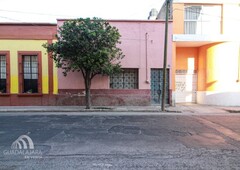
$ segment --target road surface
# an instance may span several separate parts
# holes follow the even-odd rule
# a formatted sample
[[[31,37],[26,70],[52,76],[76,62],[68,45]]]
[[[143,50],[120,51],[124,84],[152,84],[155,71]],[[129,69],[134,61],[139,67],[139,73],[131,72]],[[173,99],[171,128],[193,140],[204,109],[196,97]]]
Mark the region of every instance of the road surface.
[[[14,114],[8,113],[0,115],[0,170],[23,169],[52,169],[56,170],[67,169],[81,169],[85,170],[90,169],[140,169],[144,170],[159,169],[179,169],[183,170],[192,169],[196,170],[205,169],[220,169],[225,170],[240,169],[240,114],[222,115],[207,115],[167,114],[153,115],[150,113],[141,113],[133,115],[126,113],[122,115],[113,112],[106,115],[79,115],[76,113],[57,114],[59,113],[40,113]],[[29,147],[32,141],[34,149]],[[24,149],[25,142],[27,148]],[[27,135],[31,141],[26,138]]]

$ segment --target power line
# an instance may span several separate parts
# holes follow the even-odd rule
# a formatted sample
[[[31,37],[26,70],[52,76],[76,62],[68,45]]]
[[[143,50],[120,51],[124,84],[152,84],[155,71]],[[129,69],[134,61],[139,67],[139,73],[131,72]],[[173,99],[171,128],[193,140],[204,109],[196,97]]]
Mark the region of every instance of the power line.
[[[221,15],[213,15],[201,12],[197,12],[189,9],[186,11],[190,11],[192,13],[199,14],[207,16],[217,17],[220,18],[224,18],[225,20],[228,19],[240,21],[240,18],[226,17],[225,17]],[[182,11],[185,12],[185,10],[184,9],[174,8],[172,11],[172,12],[178,10],[178,11]]]
[[[15,19],[3,16],[0,16],[0,18],[1,18],[9,20],[21,22],[20,20]]]
[[[13,13],[28,14],[38,15],[47,16],[53,16],[58,17],[56,16],[61,17],[59,16],[65,17],[78,18],[75,16],[71,16],[59,14],[55,14],[43,13],[39,13],[23,11],[8,10],[0,9],[0,11]],[[224,17],[220,15],[213,15],[201,12],[197,12],[190,9],[187,10],[193,13],[209,16],[212,16],[226,19],[240,21],[240,19],[238,18],[228,17]],[[6,19],[11,21],[15,21],[22,22],[21,20],[15,18],[11,18],[6,16],[1,15],[0,18]],[[174,8],[171,12],[178,10],[179,11],[185,11],[184,9]],[[51,18],[54,19],[56,20],[56,18]],[[25,24],[26,23],[28,22],[24,22]]]
[[[75,16],[71,16],[59,14],[55,14],[45,13],[40,13],[32,12],[22,11],[8,10],[0,9],[0,11],[8,12],[13,13],[29,14],[37,15],[52,16],[56,16],[60,17],[58,16],[69,17],[77,17]]]

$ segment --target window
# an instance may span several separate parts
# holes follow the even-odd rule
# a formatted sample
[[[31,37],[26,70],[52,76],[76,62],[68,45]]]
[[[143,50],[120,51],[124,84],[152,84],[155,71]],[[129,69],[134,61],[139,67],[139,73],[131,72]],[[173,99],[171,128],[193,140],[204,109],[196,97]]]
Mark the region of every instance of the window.
[[[7,91],[7,68],[6,59],[6,55],[0,55],[0,93],[6,93]]]
[[[38,93],[38,59],[36,55],[30,56],[24,55],[26,56],[23,56],[23,81],[24,86],[23,91],[25,93],[29,92],[32,93]]]
[[[10,60],[10,55],[9,51],[0,51],[0,94],[6,93],[10,93],[10,64],[9,66]]]
[[[196,5],[192,6],[185,6],[184,19],[184,28],[185,34],[221,34],[221,6],[219,5],[211,5],[207,6]]]
[[[19,52],[19,82],[20,80],[19,85],[20,93],[41,93],[41,53],[39,52]]]
[[[110,77],[110,88],[115,89],[137,89],[138,87],[138,69],[123,69],[123,72],[118,74],[116,74]]]

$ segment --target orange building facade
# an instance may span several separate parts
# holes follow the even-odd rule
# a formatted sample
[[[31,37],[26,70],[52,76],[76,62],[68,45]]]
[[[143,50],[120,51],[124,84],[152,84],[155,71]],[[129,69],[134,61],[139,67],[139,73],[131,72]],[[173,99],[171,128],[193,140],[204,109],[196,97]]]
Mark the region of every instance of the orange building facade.
[[[170,18],[173,22],[173,32],[172,39],[173,43],[172,48],[172,66],[174,71],[172,71],[172,84],[173,88],[172,103],[194,103],[214,105],[236,106],[240,106],[240,23],[240,6],[238,1],[234,0],[217,0],[213,1],[197,0],[174,0],[170,6]],[[159,14],[158,19],[164,19],[165,6],[164,5]]]

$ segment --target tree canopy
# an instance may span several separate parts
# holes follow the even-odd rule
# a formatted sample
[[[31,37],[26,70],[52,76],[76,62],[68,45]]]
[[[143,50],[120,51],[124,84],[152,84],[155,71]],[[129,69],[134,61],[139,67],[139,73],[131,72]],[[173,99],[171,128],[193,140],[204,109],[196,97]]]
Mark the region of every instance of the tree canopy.
[[[57,67],[63,69],[63,74],[66,76],[68,72],[73,71],[81,71],[85,81],[86,99],[86,104],[87,108],[91,107],[90,97],[90,93],[91,81],[96,74],[110,75],[115,73],[120,72],[121,68],[120,61],[124,56],[121,49],[116,44],[120,44],[120,40],[119,40],[121,36],[117,28],[112,26],[107,22],[101,19],[97,18],[90,19],[90,18],[83,19],[82,17],[78,19],[70,20],[64,22],[63,25],[58,28],[58,34],[56,35],[57,41],[51,44],[44,44],[44,46],[52,55]]]

